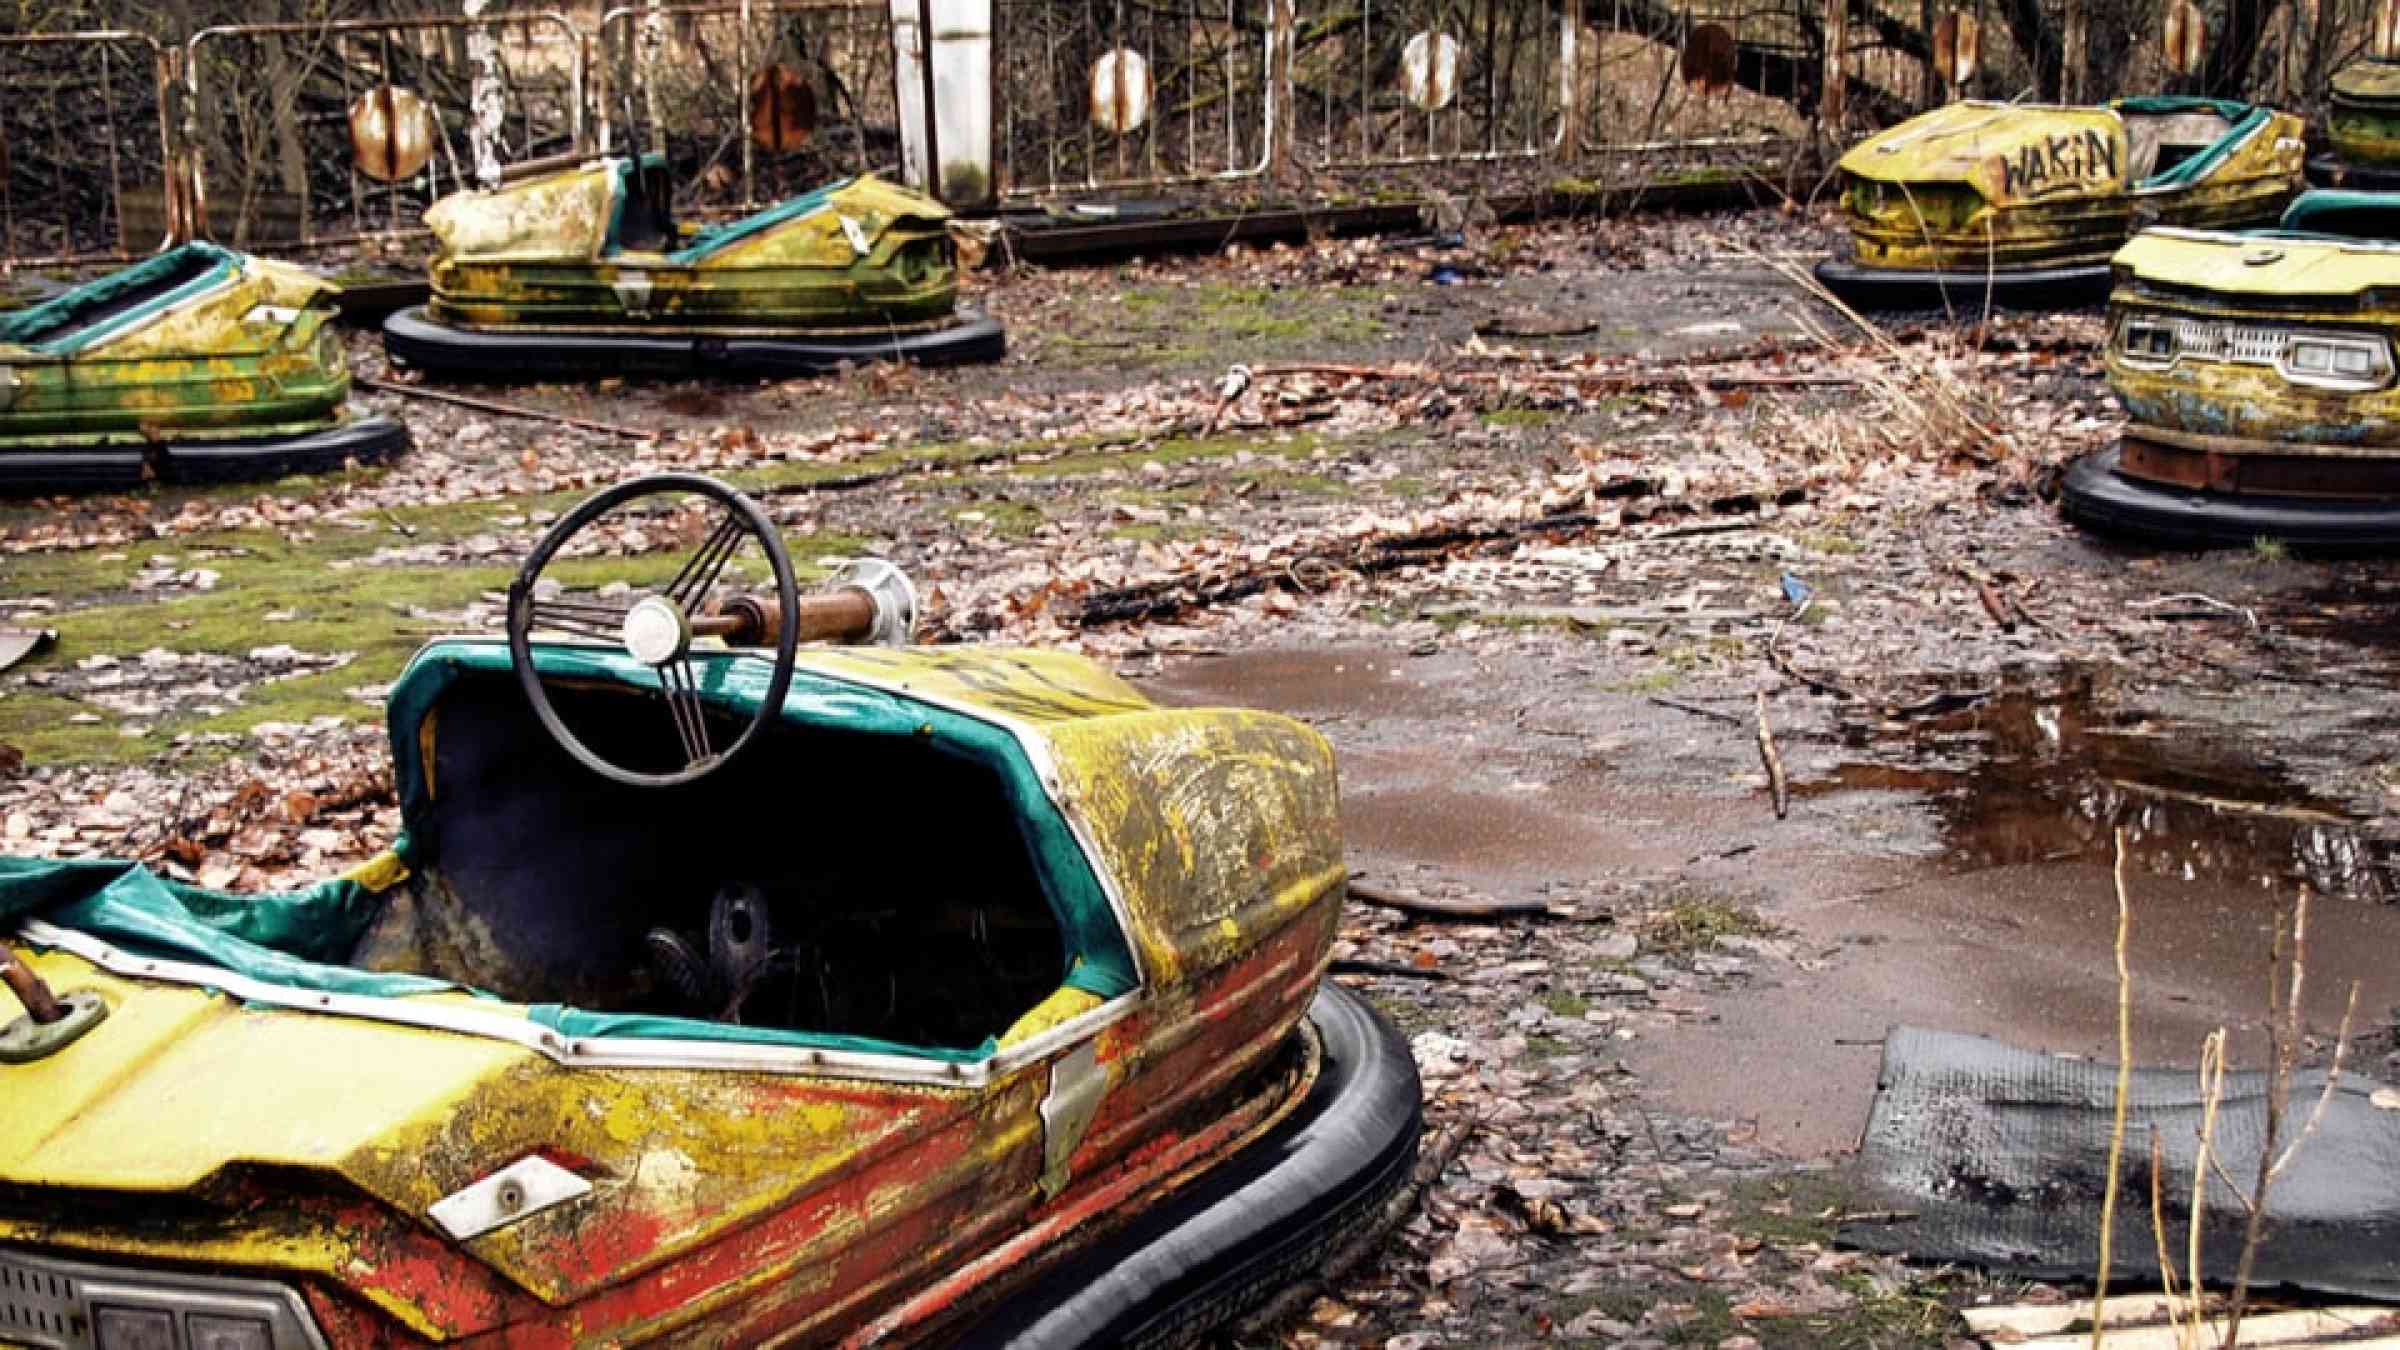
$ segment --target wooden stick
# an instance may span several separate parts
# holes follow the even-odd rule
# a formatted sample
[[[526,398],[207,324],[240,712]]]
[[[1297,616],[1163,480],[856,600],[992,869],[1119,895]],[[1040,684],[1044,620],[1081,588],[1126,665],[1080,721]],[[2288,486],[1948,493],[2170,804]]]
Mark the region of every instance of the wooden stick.
[[[1449,973],[1438,968],[1422,968],[1399,963],[1359,958],[1335,959],[1329,963],[1330,973],[1375,975],[1432,981],[1447,981],[1453,978]]]
[[[1440,919],[1476,921],[1513,917],[1542,916],[1548,914],[1548,905],[1542,901],[1508,900],[1482,902],[1439,900],[1393,889],[1354,877],[1348,883],[1349,894],[1360,900],[1409,913]]]
[[[2115,948],[2118,994],[2118,1068],[2113,1121],[2105,1180],[2090,1344],[2093,1350],[2100,1350],[2105,1332],[2106,1297],[2113,1252],[2113,1226],[2116,1217],[2124,1138],[2132,1088],[2131,980],[2127,954],[2130,925],[2130,908],[2125,882],[2125,831],[2120,827],[2113,833],[2114,851],[2113,881],[2118,913]]]
[[[354,384],[363,388],[431,401],[441,402],[497,415],[547,422],[596,433],[637,440],[656,440],[660,432],[617,425],[426,388],[358,377],[354,377]]]
[[[1775,817],[1780,820],[1788,817],[1789,795],[1785,769],[1775,745],[1768,718],[1766,693],[1762,690],[1756,694],[1756,736],[1761,758],[1767,774]]]

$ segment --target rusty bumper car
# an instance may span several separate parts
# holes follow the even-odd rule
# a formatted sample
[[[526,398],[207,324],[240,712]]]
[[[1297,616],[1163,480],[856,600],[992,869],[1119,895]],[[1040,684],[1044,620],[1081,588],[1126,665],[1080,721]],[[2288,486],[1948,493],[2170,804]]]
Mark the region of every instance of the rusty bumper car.
[[[665,163],[656,155],[599,160],[497,189],[456,193],[427,210],[426,220],[439,242],[428,304],[395,313],[383,326],[387,352],[394,364],[465,379],[568,378],[630,374],[795,375],[879,359],[942,365],[1000,359],[1006,334],[996,321],[956,304],[958,267],[945,207],[920,193],[868,176],[837,182],[730,223],[690,233],[671,220]]]
[[[129,863],[0,859],[0,947],[21,950],[0,1010],[0,1338],[47,1347],[861,1343],[1169,1344],[1242,1310],[1384,1213],[1414,1161],[1418,1084],[1405,1042],[1371,1007],[1323,981],[1346,887],[1330,749],[1312,729],[1263,712],[1161,708],[1085,659],[1033,650],[905,647],[913,593],[890,566],[858,563],[829,591],[803,597],[771,522],[714,480],[677,475],[610,488],[557,522],[509,589],[505,635],[429,644],[391,690],[387,720],[405,830],[386,853],[341,877],[284,895],[230,896]],[[600,581],[592,554],[638,533],[683,545],[633,598]]]
[[[2292,115],[2236,101],[2144,96],[2087,108],[1962,102],[1924,114],[1858,143],[1840,161],[1843,213],[1850,232],[1850,255],[1818,264],[1818,281],[1849,305],[1873,309],[2053,308],[2097,303],[2109,293],[2109,257],[2133,232],[2150,224],[2235,228],[2271,222],[2303,181],[2302,123]]]
[[[0,314],[0,493],[131,487],[149,481],[190,483],[273,477],[381,460],[406,448],[407,430],[389,417],[353,418],[343,410],[350,379],[342,345],[331,326],[338,287],[291,266],[195,241],[27,308]]]
[[[2368,56],[2337,71],[2330,81],[2327,127],[2328,152],[2312,158],[2308,167],[2310,179],[2324,186],[2385,192],[2400,189],[2400,62]]]
[[[2062,482],[2062,506],[2070,519],[2098,529],[2191,547],[2244,546],[2262,538],[2325,551],[2384,550],[2400,544],[2400,394],[2395,388],[2394,336],[2400,325],[2400,195],[2317,191],[2295,200],[2278,230],[2245,233],[2147,230],[2118,253],[2106,356],[2108,379],[2131,422],[2119,443],[2073,464]]]

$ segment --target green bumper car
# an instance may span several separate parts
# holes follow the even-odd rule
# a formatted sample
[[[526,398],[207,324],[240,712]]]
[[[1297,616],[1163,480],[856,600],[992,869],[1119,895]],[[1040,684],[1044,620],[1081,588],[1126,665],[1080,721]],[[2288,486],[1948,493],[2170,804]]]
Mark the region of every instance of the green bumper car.
[[[0,491],[23,493],[130,487],[148,481],[193,483],[274,477],[380,460],[407,448],[407,429],[390,417],[350,418],[343,407],[350,380],[343,348],[330,326],[339,287],[295,267],[195,241],[26,309],[0,314]]]
[[[945,208],[928,197],[870,176],[837,182],[731,223],[689,233],[671,221],[663,161],[651,156],[598,160],[495,190],[456,193],[426,212],[441,249],[431,268],[431,302],[393,315],[384,326],[387,351],[395,364],[449,376],[506,379],[648,374],[788,375],[878,359],[941,364],[997,360],[1006,348],[1000,324],[956,303],[958,267]]]

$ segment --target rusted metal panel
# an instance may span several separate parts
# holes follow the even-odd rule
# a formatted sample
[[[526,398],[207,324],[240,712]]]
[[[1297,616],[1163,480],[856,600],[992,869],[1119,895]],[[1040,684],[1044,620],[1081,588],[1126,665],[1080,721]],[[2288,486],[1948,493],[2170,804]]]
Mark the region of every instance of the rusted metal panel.
[[[1069,811],[1087,827],[1125,899],[1137,950],[1150,980],[1169,986],[1232,960],[1338,890],[1346,873],[1339,851],[1338,804],[1330,750],[1318,734],[1286,718],[1233,710],[1147,712],[1064,724],[1049,732],[1060,765],[1062,794]]]

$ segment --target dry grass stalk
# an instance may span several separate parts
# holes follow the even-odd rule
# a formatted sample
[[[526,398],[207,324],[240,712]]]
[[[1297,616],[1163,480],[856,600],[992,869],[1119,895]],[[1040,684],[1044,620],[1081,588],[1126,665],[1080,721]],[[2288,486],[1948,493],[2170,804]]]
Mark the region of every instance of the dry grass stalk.
[[[1795,309],[1791,315],[1806,335],[1830,352],[1849,353],[1858,364],[1857,382],[1880,406],[1881,418],[1848,419],[1881,435],[1893,449],[1959,453],[1987,464],[1998,462],[2003,439],[1994,429],[2000,416],[1977,391],[1939,359],[1928,359],[1923,351],[1898,341],[1826,289],[1812,273],[1788,260],[1771,258],[1735,244],[1735,251],[1781,276],[1847,320],[1865,343],[1841,340],[1810,308]]]
[[[2131,980],[2128,959],[2130,908],[2125,882],[2125,831],[2120,828],[2113,833],[2114,863],[2112,872],[2118,915],[2115,950],[2118,990],[2118,1075],[2099,1238],[2099,1257],[2092,1317],[2091,1345],[2098,1350],[2105,1336],[2105,1306],[2113,1253],[2113,1235],[2127,1117],[2130,1102],[2133,1055],[2131,1024]]]

